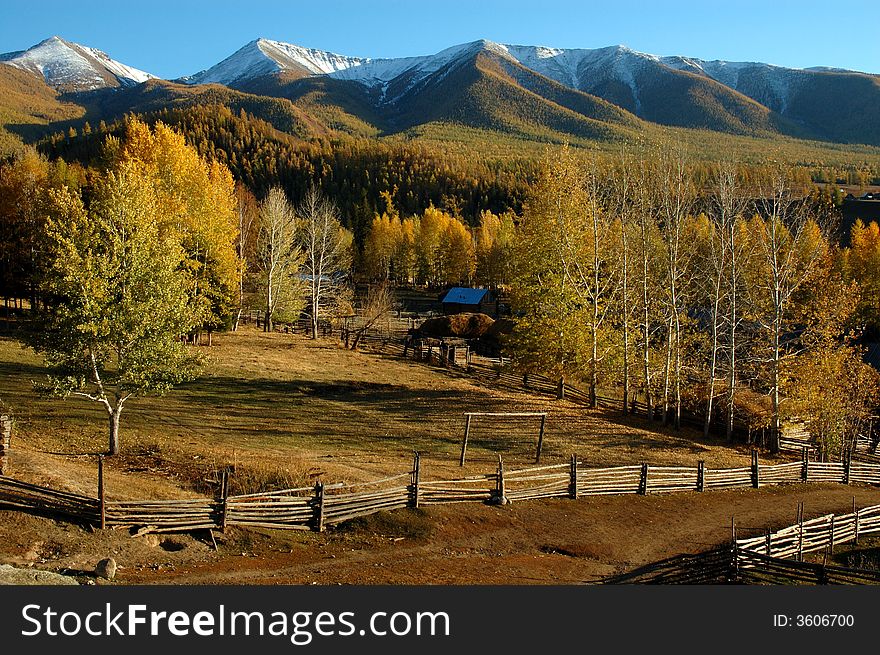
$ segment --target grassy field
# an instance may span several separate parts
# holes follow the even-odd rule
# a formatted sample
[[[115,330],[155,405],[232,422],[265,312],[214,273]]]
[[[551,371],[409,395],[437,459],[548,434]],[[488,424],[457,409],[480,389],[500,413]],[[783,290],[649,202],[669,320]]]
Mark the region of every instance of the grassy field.
[[[467,376],[377,353],[346,351],[330,340],[311,341],[300,335],[266,334],[249,328],[216,337],[204,375],[163,398],[138,399],[122,417],[122,455],[108,460],[107,498],[171,498],[216,492],[216,469],[234,462],[233,492],[304,484],[320,476],[329,481],[367,480],[409,469],[412,449],[422,450],[424,478],[448,478],[492,471],[498,451],[510,468],[531,463],[535,435],[532,428],[514,434],[475,428],[464,472],[457,465],[465,410],[548,410],[545,460],[562,461],[573,451],[592,467],[641,462],[694,464],[702,458],[711,466],[747,465],[748,451],[702,440],[698,433],[668,431],[611,413],[594,412],[569,403],[481,386]],[[877,488],[839,485],[800,485],[687,494],[607,496],[516,503],[501,508],[477,503],[403,510],[356,519],[322,533],[236,528],[210,536],[206,531],[134,538],[128,530],[100,530],[0,508],[0,562],[77,574],[92,582],[95,563],[110,554],[120,562],[119,582],[133,584],[358,584],[575,583],[589,581],[674,554],[708,549],[728,540],[732,515],[745,532],[791,524],[797,501],[806,501],[809,516],[879,503]],[[0,339],[0,397],[16,411],[9,475],[94,496],[96,479],[95,454],[105,449],[105,419],[98,407],[82,401],[39,399],[30,386],[45,373],[39,358],[9,337]]]
[[[162,397],[133,400],[123,413],[121,435],[123,454],[110,465],[120,472],[155,474],[179,480],[185,488],[200,490],[200,482],[215,480],[215,469],[230,463],[237,464],[237,486],[250,489],[305,484],[320,476],[329,481],[360,481],[409,470],[413,450],[422,452],[424,474],[434,479],[492,471],[499,452],[511,468],[532,462],[538,423],[497,427],[485,421],[473,424],[464,472],[457,464],[466,411],[548,411],[544,461],[565,461],[573,451],[591,466],[607,466],[641,462],[694,465],[703,458],[712,466],[744,465],[749,461],[745,449],[732,449],[687,430],[678,433],[648,425],[642,420],[587,410],[569,402],[482,386],[462,373],[455,373],[385,355],[347,351],[331,340],[311,341],[301,335],[267,334],[248,328],[216,338],[212,348],[200,348],[210,358],[202,377]],[[83,461],[106,448],[106,418],[99,405],[78,399],[39,399],[30,383],[46,375],[40,359],[11,337],[0,340],[0,398],[13,407],[16,416],[15,447]]]

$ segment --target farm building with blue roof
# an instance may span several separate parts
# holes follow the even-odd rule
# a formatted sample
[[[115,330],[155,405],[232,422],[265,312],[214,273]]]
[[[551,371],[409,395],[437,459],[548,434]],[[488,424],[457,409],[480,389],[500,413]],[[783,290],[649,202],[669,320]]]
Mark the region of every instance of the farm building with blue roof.
[[[482,313],[495,316],[498,308],[495,295],[490,289],[480,288],[454,287],[446,292],[441,299],[444,314],[453,314],[465,312]]]

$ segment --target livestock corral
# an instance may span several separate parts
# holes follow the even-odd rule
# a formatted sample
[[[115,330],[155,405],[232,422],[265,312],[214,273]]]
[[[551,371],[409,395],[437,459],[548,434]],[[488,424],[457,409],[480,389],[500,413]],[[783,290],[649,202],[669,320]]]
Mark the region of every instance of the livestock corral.
[[[809,517],[880,504],[880,492],[870,485],[874,469],[832,470],[813,462],[805,485],[801,456],[757,461],[746,445],[733,447],[685,428],[677,431],[611,410],[589,410],[575,399],[557,400],[552,394],[503,384],[499,376],[472,375],[463,369],[416,361],[393,349],[359,353],[345,348],[334,335],[313,341],[299,334],[265,333],[247,326],[214,339],[205,374],[164,397],[139,399],[122,418],[122,454],[105,460],[99,487],[97,455],[105,449],[106,434],[99,409],[81,401],[37,398],[30,385],[44,373],[38,360],[11,338],[0,341],[0,395],[16,409],[0,528],[0,562],[84,574],[101,558],[112,556],[120,563],[117,580],[135,583],[572,583],[593,581],[682,552],[699,552],[731,541],[731,516],[743,526],[774,530],[790,524],[801,501]],[[34,505],[12,508],[8,488],[15,485]],[[469,413],[475,422],[469,428],[466,461],[460,456]],[[173,523],[174,507],[193,520]],[[41,510],[51,506],[47,493],[58,501],[55,514]],[[535,463],[537,439],[542,436],[541,463]]]

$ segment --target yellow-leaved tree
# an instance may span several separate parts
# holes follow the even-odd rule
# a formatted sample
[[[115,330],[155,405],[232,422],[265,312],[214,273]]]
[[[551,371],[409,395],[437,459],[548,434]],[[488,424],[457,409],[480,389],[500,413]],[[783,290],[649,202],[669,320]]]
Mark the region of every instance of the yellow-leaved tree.
[[[159,121],[152,127],[134,118],[127,120],[124,140],[109,139],[106,148],[107,159],[115,166],[133,162],[142,173],[153,181],[162,230],[173,230],[185,254],[188,293],[199,318],[195,329],[210,332],[230,326],[237,306],[242,261],[237,252],[238,218],[234,181],[228,169],[218,162],[209,162],[200,157],[197,151],[187,145],[183,136]]]
[[[67,187],[49,191],[42,257],[45,262],[40,289],[44,302],[34,320],[34,328],[23,334],[33,349],[44,355],[49,369],[48,382],[37,387],[58,397],[76,396],[101,404],[109,419],[109,454],[119,452],[119,427],[122,410],[130,398],[150,394],[161,394],[194,375],[198,363],[181,340],[199,321],[189,295],[190,278],[183,267],[187,257],[174,230],[167,229],[153,176],[133,160],[118,163],[96,180],[87,209],[79,193]]]

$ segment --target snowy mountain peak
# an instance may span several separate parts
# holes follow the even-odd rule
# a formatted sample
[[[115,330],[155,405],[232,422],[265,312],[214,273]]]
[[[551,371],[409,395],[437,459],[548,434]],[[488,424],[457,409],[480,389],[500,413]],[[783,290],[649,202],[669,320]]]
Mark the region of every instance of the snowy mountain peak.
[[[0,55],[0,62],[42,76],[46,83],[59,90],[67,92],[87,91],[107,87],[132,86],[154,77],[148,73],[128,66],[112,59],[102,51],[65,40],[58,36],[53,36],[26,50]]]
[[[228,85],[261,76],[286,71],[300,72],[306,75],[320,75],[329,74],[358,65],[368,60],[354,57],[350,57],[263,38],[252,41],[213,67],[184,79],[191,84],[219,83]]]

